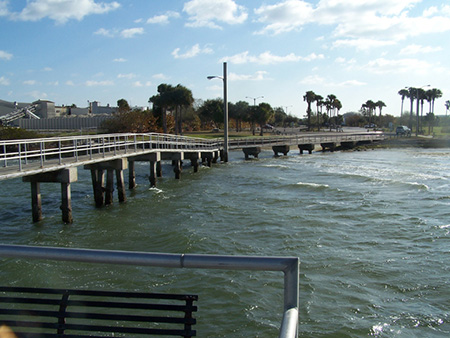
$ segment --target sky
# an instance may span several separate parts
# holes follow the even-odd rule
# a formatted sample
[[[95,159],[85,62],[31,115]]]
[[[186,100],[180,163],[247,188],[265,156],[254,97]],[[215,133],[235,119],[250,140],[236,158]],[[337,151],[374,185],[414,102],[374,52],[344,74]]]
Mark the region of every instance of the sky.
[[[162,83],[185,86],[191,90],[195,99],[202,100],[222,98],[224,82],[220,79],[207,80],[207,76],[223,76],[223,62],[227,63],[228,102],[246,101],[250,104],[266,102],[273,107],[281,107],[289,114],[303,118],[307,110],[303,97],[310,89],[321,96],[334,95],[342,102],[341,113],[358,111],[366,100],[384,101],[383,113],[400,116],[401,99],[397,92],[406,87],[429,86],[443,91],[443,97],[435,102],[435,115],[446,114],[444,103],[450,99],[450,0],[229,0],[0,0],[0,100],[30,102],[40,99],[53,101],[57,105],[88,106],[88,100],[116,106],[119,99],[126,99],[131,106],[148,106],[149,97],[157,94],[157,86]],[[409,110],[409,104],[405,100],[405,110]]]

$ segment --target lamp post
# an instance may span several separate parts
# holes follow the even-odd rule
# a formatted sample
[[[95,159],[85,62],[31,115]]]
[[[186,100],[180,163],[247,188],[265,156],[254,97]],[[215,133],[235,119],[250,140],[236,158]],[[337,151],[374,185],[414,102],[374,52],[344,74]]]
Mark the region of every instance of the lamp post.
[[[245,96],[247,97],[245,98],[253,99],[254,103],[253,108],[254,113],[256,110],[256,100],[260,98],[264,98],[264,96],[254,97]],[[253,117],[252,118],[252,132],[254,136],[255,134],[255,129]]]
[[[260,96],[255,98],[247,96],[245,97],[247,98],[255,100],[254,101],[254,106],[256,106],[256,100],[260,98],[264,98],[264,96]]]
[[[223,77],[217,76],[208,76],[207,79],[210,80],[216,78],[222,79],[223,80],[224,112],[224,141],[223,156],[223,160],[224,162],[228,162],[228,112],[227,91],[227,64],[225,61],[223,64]]]

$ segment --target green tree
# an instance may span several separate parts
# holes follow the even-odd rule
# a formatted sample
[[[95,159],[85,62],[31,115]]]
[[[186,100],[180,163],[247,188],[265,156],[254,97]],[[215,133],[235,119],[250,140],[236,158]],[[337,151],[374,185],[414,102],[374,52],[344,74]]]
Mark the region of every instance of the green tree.
[[[410,116],[408,124],[408,126],[411,130],[412,128],[413,110],[414,99],[416,98],[417,94],[417,89],[412,87],[409,87],[408,90],[408,97],[410,100]]]
[[[259,124],[260,128],[260,136],[263,136],[263,127],[267,122],[267,121],[273,117],[274,112],[270,104],[266,103],[261,103],[256,107],[255,112],[255,117],[254,115],[255,122]]]
[[[431,93],[432,107],[431,111],[434,115],[434,106],[435,100],[442,97],[443,95],[442,91],[439,89],[433,88],[432,90],[431,88]]]
[[[223,112],[224,105],[222,99],[210,99],[205,101],[198,109],[199,116],[204,126],[210,128],[210,127],[215,128],[224,122],[224,110]]]
[[[317,123],[318,131],[320,131],[320,117],[322,113],[322,108],[324,105],[323,96],[316,94],[315,97],[316,107],[317,119]],[[320,112],[319,110],[320,107]]]
[[[173,91],[173,86],[168,84],[160,84],[157,88],[158,94],[151,97],[149,101],[153,103],[153,109],[155,113],[161,117],[160,121],[161,120],[163,131],[166,135],[168,133],[167,116],[167,111],[173,103],[172,102],[171,92]]]
[[[307,91],[303,97],[303,100],[307,102],[307,126],[309,131],[311,128],[311,114],[312,116],[311,104],[315,101],[316,97],[316,94],[312,91]]]
[[[122,98],[117,101],[118,111],[120,113],[127,112],[131,110],[131,109],[127,101],[128,100],[126,100]]]
[[[284,127],[285,119],[287,118],[287,114],[286,113],[282,107],[278,107],[274,109],[274,115],[273,117],[275,126],[280,126]]]
[[[379,110],[379,125],[381,128],[382,124],[381,116],[382,114],[382,108],[385,107],[386,107],[386,105],[383,101],[379,100],[375,103],[376,106]]]
[[[407,97],[409,97],[409,91],[406,89],[401,89],[398,93],[401,97],[401,115],[403,115],[403,109],[404,99]]]
[[[230,118],[235,120],[236,133],[237,132],[242,131],[242,121],[244,121],[247,115],[249,110],[249,106],[248,102],[244,101],[239,101],[234,104],[233,103],[229,103],[229,116]]]
[[[446,117],[448,113],[448,111],[450,108],[450,100],[448,100],[445,102],[446,112]]]
[[[194,101],[193,96],[191,90],[179,84],[171,90],[170,97],[171,105],[173,105],[175,110],[175,134],[182,134],[182,124],[183,118],[182,120],[183,113],[190,107],[191,107]]]

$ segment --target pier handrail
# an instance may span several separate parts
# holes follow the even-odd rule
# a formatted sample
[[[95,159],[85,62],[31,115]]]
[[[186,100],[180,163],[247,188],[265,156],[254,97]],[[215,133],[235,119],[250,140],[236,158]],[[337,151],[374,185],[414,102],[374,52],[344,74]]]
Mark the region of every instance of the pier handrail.
[[[48,158],[58,159],[61,165],[63,158],[71,157],[76,160],[83,155],[89,155],[92,159],[93,154],[113,155],[120,154],[124,155],[128,154],[135,153],[139,150],[146,151],[151,151],[151,149],[176,150],[208,150],[219,149],[221,143],[216,140],[209,140],[201,138],[188,137],[176,135],[155,133],[122,133],[118,134],[106,134],[77,136],[42,138],[15,140],[6,140],[0,141],[0,162],[3,167],[14,165],[19,166],[18,170],[22,172],[22,167],[32,161],[39,161],[43,168]]]
[[[0,244],[0,257],[20,259],[37,259],[106,264],[110,264],[178,268],[201,269],[240,270],[265,271],[279,271],[284,273],[284,311],[278,338],[297,338],[298,328],[299,284],[299,257],[270,257],[248,256],[207,255],[199,254],[174,254],[104,250],[31,246]]]
[[[238,149],[250,146],[259,146],[288,145],[317,144],[331,142],[341,142],[376,141],[385,139],[385,134],[378,132],[373,132],[371,133],[339,133],[326,135],[326,134],[315,135],[313,134],[297,134],[289,136],[290,135],[280,135],[265,137],[241,138],[235,138],[229,140],[229,149]]]

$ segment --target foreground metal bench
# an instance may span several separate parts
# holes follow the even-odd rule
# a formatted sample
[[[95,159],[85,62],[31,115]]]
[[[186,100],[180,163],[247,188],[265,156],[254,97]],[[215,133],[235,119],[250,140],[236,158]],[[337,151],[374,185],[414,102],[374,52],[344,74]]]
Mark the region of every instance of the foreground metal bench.
[[[99,291],[35,288],[11,287],[0,287],[0,325],[9,326],[17,337],[68,337],[72,338],[81,337],[111,337],[150,336],[157,335],[191,337],[196,336],[196,331],[191,328],[197,321],[191,316],[198,308],[192,304],[199,299],[196,295],[163,294],[108,291]]]

